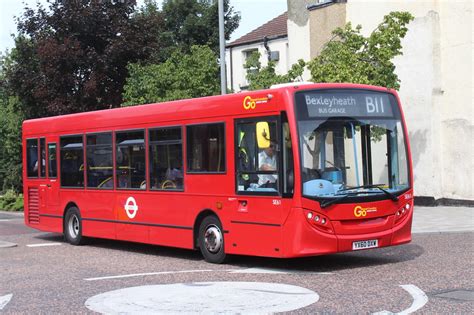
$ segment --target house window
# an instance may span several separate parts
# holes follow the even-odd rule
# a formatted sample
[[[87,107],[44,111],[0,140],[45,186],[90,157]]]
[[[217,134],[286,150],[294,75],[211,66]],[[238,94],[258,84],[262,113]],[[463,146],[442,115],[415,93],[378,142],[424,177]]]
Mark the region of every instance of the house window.
[[[259,69],[255,66],[250,67],[246,67],[248,62],[252,55],[257,54],[258,54],[258,49],[254,48],[256,49],[251,49],[243,51],[243,64],[244,72],[243,70],[244,77],[241,86],[242,89],[246,89],[249,83],[247,79],[248,74],[252,74],[257,72],[258,70]]]

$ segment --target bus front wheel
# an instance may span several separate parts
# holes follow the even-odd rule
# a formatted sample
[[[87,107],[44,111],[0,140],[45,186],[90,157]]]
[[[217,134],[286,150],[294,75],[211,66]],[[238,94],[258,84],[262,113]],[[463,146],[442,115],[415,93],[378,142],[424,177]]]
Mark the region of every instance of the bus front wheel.
[[[226,255],[224,249],[224,238],[222,230],[222,226],[219,220],[216,216],[208,216],[200,223],[199,234],[199,238],[198,238],[200,250],[204,258],[207,262],[219,264],[225,262]]]
[[[79,245],[84,244],[85,239],[82,235],[82,222],[79,210],[77,207],[70,207],[67,211],[65,216],[64,223],[64,235],[67,242],[73,245]]]

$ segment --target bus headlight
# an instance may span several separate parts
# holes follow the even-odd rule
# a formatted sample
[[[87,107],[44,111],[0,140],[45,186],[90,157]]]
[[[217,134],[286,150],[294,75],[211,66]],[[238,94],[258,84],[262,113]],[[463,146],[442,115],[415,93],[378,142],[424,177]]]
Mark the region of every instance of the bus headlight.
[[[406,204],[400,208],[399,208],[395,214],[395,224],[397,224],[403,221],[403,219],[407,217],[410,212],[411,207],[410,203],[408,203]]]
[[[325,215],[312,211],[305,211],[305,215],[308,221],[311,225],[319,230],[320,230],[327,233],[334,233],[333,230],[332,225],[330,222],[329,218]]]

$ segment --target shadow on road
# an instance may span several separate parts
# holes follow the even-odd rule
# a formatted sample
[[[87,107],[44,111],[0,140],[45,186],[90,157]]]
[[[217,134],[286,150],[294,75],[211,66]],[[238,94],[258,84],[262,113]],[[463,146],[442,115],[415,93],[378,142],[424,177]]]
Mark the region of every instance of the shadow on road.
[[[105,239],[93,238],[87,238],[86,242],[84,246],[89,247],[104,248],[104,249],[121,251],[145,255],[160,256],[164,256],[172,258],[192,260],[198,261],[203,259],[199,251],[195,251],[184,249],[167,247],[163,246],[139,243]],[[48,233],[34,236],[34,238],[46,241],[67,243],[64,239],[63,235]]]
[[[341,253],[337,254],[311,257],[286,259],[257,257],[230,255],[226,265],[242,268],[266,268],[275,269],[292,272],[334,272],[340,270],[382,265],[398,263],[413,260],[425,253],[423,247],[414,243],[400,246],[375,249],[365,251]],[[198,261],[203,259],[199,251],[195,251],[161,246],[103,239],[88,239],[86,246],[129,252],[144,255],[160,256],[187,260]],[[58,242],[64,242],[63,235],[48,233],[37,235],[34,237],[45,241]]]
[[[420,256],[424,253],[424,249],[418,245],[413,243],[406,245],[378,249],[374,249],[367,251],[351,252],[320,256],[300,258],[284,259],[277,259],[256,257],[238,256],[234,256],[228,264],[248,268],[269,268],[285,270],[292,272],[333,272],[341,270],[398,263],[413,260]]]

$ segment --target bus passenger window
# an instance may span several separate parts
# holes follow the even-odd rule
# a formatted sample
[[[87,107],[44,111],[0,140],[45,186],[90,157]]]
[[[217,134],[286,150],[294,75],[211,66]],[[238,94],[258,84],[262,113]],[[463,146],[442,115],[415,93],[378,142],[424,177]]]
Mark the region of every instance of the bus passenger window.
[[[56,143],[48,143],[48,174],[49,178],[56,178],[57,176],[57,168]]]
[[[196,125],[187,127],[187,165],[189,173],[224,173],[226,170],[225,145],[225,127],[224,123],[216,123],[218,124]]]
[[[181,127],[173,127],[171,128],[163,128],[151,130],[149,132],[149,166],[151,189],[158,190],[183,190],[183,164]]]
[[[86,160],[87,158],[87,187],[90,188],[109,189],[113,188],[113,177],[112,134],[110,133],[97,134],[87,135]]]
[[[289,125],[287,121],[283,121],[282,126],[283,143],[282,147],[283,163],[282,167],[284,180],[283,183],[283,193],[287,196],[293,194],[294,182],[294,162],[292,149],[291,136]],[[283,115],[284,120],[288,120],[287,119],[286,115]]]
[[[38,163],[40,170],[40,177],[42,178],[46,177],[46,153],[45,138],[41,138],[40,141],[40,149],[41,163]]]
[[[145,152],[144,131],[139,131],[117,132],[116,135],[116,187],[124,189],[146,189],[145,166]]]
[[[38,177],[38,140],[36,139],[29,139],[28,138],[26,147],[27,161],[27,176],[30,177]]]
[[[84,187],[84,182],[83,139],[82,135],[78,135],[76,136],[68,136],[60,138],[60,163],[61,185],[63,187]]]
[[[263,119],[239,122],[236,126],[236,154],[237,191],[241,192],[258,192],[277,193],[279,188],[278,175],[278,167],[280,150],[278,142],[276,120],[268,120]],[[259,138],[257,132],[264,132]],[[260,141],[263,136],[268,141]],[[263,125],[267,126],[264,128],[259,128]],[[265,143],[264,148],[261,143]]]

